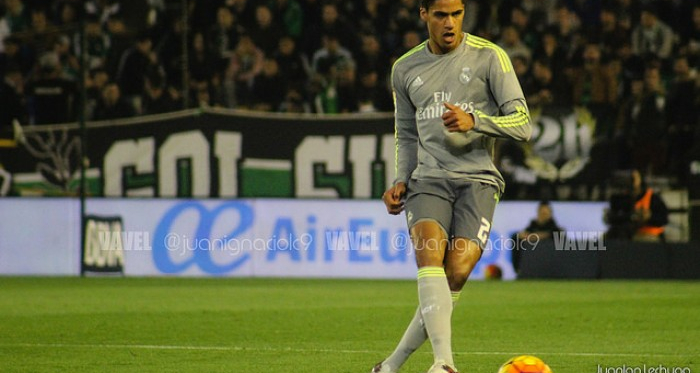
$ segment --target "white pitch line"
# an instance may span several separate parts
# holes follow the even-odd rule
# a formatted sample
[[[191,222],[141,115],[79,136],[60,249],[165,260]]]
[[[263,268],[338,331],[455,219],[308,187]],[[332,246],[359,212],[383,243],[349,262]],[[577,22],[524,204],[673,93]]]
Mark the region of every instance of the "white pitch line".
[[[131,349],[172,350],[228,351],[272,352],[319,353],[371,354],[375,354],[378,351],[362,350],[332,349],[295,348],[289,347],[252,347],[230,346],[202,346],[168,345],[126,344],[75,344],[53,343],[18,343],[14,344],[0,344],[3,347],[53,348],[78,348],[93,349],[98,348]],[[592,357],[671,357],[679,358],[690,357],[692,355],[676,354],[644,353],[608,353],[586,352],[533,352],[529,351],[528,354],[541,355]],[[454,352],[455,355],[519,355],[525,352],[488,351],[463,351],[461,352]]]

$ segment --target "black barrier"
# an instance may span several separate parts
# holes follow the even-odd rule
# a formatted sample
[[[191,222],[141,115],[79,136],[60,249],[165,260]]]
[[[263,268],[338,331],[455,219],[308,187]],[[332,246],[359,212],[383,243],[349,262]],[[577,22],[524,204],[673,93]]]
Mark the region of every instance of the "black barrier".
[[[553,240],[542,240],[534,247],[524,247],[521,255],[518,279],[681,279],[700,279],[700,243],[650,243],[627,241],[606,241],[603,247],[599,247],[595,250],[566,250],[557,246]],[[583,248],[588,245],[579,245]]]
[[[598,251],[558,250],[555,244],[554,240],[540,240],[537,245],[523,246],[523,251],[521,255],[520,269],[518,274],[518,278],[523,278],[572,279],[593,279],[599,277]]]

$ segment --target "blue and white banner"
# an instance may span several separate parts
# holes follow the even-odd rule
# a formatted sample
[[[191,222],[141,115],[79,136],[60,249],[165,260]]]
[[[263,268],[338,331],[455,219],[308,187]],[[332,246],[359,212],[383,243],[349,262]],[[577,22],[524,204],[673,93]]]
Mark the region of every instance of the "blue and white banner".
[[[124,274],[128,276],[151,276],[316,277],[355,278],[415,278],[415,259],[406,226],[405,217],[388,215],[381,201],[261,199],[206,200],[184,199],[88,199],[86,211],[90,215],[119,217],[122,223],[121,232],[111,231],[95,236],[106,248],[117,247],[123,250]],[[80,273],[80,225],[78,202],[73,199],[7,199],[0,202],[0,274],[38,274],[55,275]],[[497,207],[488,245],[471,278],[483,278],[485,265],[495,264],[502,268],[504,278],[513,279],[514,273],[511,265],[512,235],[527,226],[536,213],[537,202],[502,202]],[[556,202],[551,204],[557,223],[568,231],[602,232],[606,229],[601,219],[605,203],[580,203]]]

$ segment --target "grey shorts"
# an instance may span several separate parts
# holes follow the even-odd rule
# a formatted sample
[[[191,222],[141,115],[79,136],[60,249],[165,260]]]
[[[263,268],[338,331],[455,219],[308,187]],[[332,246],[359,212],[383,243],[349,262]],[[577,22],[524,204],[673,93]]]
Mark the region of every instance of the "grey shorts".
[[[459,237],[475,240],[483,248],[488,239],[494,212],[500,196],[497,187],[493,185],[472,181],[444,179],[412,179],[408,182],[405,206],[406,216],[409,229],[415,224],[423,220],[432,220],[437,222],[443,229],[448,238]]]

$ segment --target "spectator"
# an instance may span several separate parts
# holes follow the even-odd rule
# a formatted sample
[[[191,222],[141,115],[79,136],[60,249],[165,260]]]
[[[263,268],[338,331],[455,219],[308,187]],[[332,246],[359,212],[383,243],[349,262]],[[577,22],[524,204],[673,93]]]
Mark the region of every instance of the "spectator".
[[[700,60],[700,4],[696,4],[692,9],[691,14],[691,19],[689,24],[681,35],[681,40],[684,51],[696,61]]]
[[[644,242],[658,242],[664,240],[665,227],[668,223],[668,209],[662,198],[650,188],[646,186],[640,171],[635,169],[630,172],[629,181],[624,182],[631,184],[622,187],[630,190],[622,190],[611,198],[610,207],[605,213],[604,219],[610,227],[606,235],[612,238],[621,239],[631,239]]]
[[[202,83],[207,83],[215,77],[220,77],[219,62],[215,56],[209,53],[206,47],[203,32],[196,32],[192,38],[192,43],[190,47],[190,52],[188,60],[189,65],[188,67],[190,82],[190,88],[194,88],[198,86]]]
[[[58,57],[61,68],[61,76],[72,81],[77,81],[79,76],[80,67],[80,63],[77,57],[72,52],[70,38],[66,35],[58,35],[54,40],[53,47],[53,51]]]
[[[379,37],[386,35],[386,22],[384,16],[387,12],[386,6],[386,2],[378,0],[363,0],[361,9],[358,10],[357,20],[359,32],[364,33],[369,33],[377,35]]]
[[[553,239],[553,233],[558,232],[562,230],[554,220],[551,205],[546,201],[541,201],[538,206],[536,218],[532,220],[528,226],[523,230],[517,233],[518,240],[527,240],[529,235],[531,237],[534,236],[538,240],[549,239]]]
[[[378,78],[383,79],[388,67],[386,55],[381,47],[380,42],[376,35],[370,34],[363,34],[361,37],[362,47],[357,58],[357,67],[359,71],[374,71],[379,75]]]
[[[422,42],[421,35],[419,32],[411,30],[406,32],[402,36],[402,42],[400,47],[394,49],[394,51],[391,55],[390,62],[391,60],[390,66],[393,65],[393,62],[404,54],[420,44]]]
[[[256,7],[255,20],[254,24],[249,27],[249,34],[257,46],[263,51],[266,56],[271,56],[274,51],[277,47],[278,42],[281,37],[283,32],[279,25],[277,20],[273,19],[273,15],[271,9],[265,5],[260,5]]]
[[[603,138],[607,139],[612,137],[613,110],[617,102],[617,82],[608,65],[602,63],[602,59],[600,45],[593,43],[589,43],[585,46],[583,55],[584,63],[582,67],[578,68],[574,75],[573,90],[573,101],[575,105],[583,106],[589,109],[597,120],[596,133],[601,133]]]
[[[295,87],[288,87],[283,101],[280,106],[279,111],[286,113],[309,113],[310,109],[308,105],[304,100],[303,96],[299,89]]]
[[[225,75],[225,85],[227,99],[226,106],[231,107],[237,106],[248,107],[251,103],[252,92],[255,79],[262,71],[264,58],[264,53],[257,46],[248,34],[242,34],[231,59]]]
[[[530,91],[533,85],[533,81],[531,76],[529,60],[522,56],[514,56],[511,60],[513,67],[513,69],[524,91]]]
[[[85,81],[86,95],[86,100],[85,117],[89,119],[94,118],[96,108],[100,100],[101,100],[102,92],[107,83],[109,83],[110,78],[107,72],[104,68],[95,68],[90,71]]]
[[[30,10],[30,32],[25,33],[24,43],[31,44],[36,53],[41,54],[51,51],[55,41],[59,33],[57,28],[49,21],[46,11],[43,7],[37,7]]]
[[[242,30],[249,30],[253,25],[255,21],[256,17],[256,10],[254,6],[259,1],[241,0],[227,0],[226,4],[231,10],[235,20],[240,23]]]
[[[63,27],[71,27],[75,26],[78,22],[78,15],[77,4],[69,0],[60,2],[57,6],[57,17],[56,24]]]
[[[589,29],[596,29],[600,27],[601,0],[567,0],[568,6],[575,14],[581,25]]]
[[[640,13],[641,11],[640,6],[641,2],[637,1],[629,0],[617,0],[615,5],[616,7],[619,23],[622,28],[625,29],[627,34],[631,33],[633,26],[640,17]]]
[[[671,146],[669,150],[669,167],[678,178],[682,186],[687,181],[690,161],[689,152],[693,145],[693,138],[700,128],[699,118],[700,112],[700,97],[698,93],[697,72],[692,70],[687,57],[682,54],[675,58],[673,70],[674,74],[669,88],[667,104],[667,111]]]
[[[302,41],[305,41],[307,37],[310,33],[309,31],[322,23],[321,16],[322,11],[321,10],[322,0],[298,0],[301,8],[304,15],[304,23],[302,33]]]
[[[567,66],[567,58],[564,50],[560,47],[560,43],[555,33],[551,30],[543,33],[540,46],[535,55],[538,57],[535,59],[545,60],[547,61],[554,76],[559,77],[564,75],[565,70],[565,66]]]
[[[554,22],[550,28],[553,33],[556,37],[559,45],[564,54],[565,60],[567,64],[572,61],[581,41],[581,36],[579,32],[579,21],[574,12],[570,11],[568,7],[563,4],[559,4],[556,8],[556,17]]]
[[[342,60],[332,68],[331,79],[334,79],[336,84],[338,108],[338,113],[352,113],[358,111],[358,93],[356,85],[356,69],[352,60]]]
[[[279,21],[283,26],[284,35],[292,38],[295,40],[300,40],[302,34],[304,17],[300,4],[295,0],[270,0],[270,7],[274,13],[273,18]]]
[[[282,82],[284,81],[281,76],[278,64],[276,60],[272,58],[267,58],[264,60],[262,72],[256,79],[253,88],[253,101],[252,106],[254,110],[265,111],[269,112],[278,110],[286,92],[286,87]]]
[[[23,76],[18,66],[10,66],[5,69],[3,79],[0,83],[0,100],[3,104],[0,107],[0,139],[4,139],[13,138],[13,122],[17,121],[22,124],[27,124],[27,115],[23,101]]]
[[[61,68],[58,56],[55,53],[51,52],[43,55],[40,59],[39,66],[39,78],[29,83],[26,89],[29,107],[30,123],[35,124],[48,124],[72,122],[76,120],[75,102],[77,89],[75,83],[61,77]]]
[[[104,32],[97,16],[95,15],[87,15],[85,23],[86,64],[88,69],[102,68],[106,67],[106,60],[109,55],[111,44],[110,36]],[[73,39],[74,52],[76,56],[80,56],[82,47],[80,41],[80,34],[75,32]]]
[[[511,59],[517,56],[521,56],[529,60],[531,59],[531,51],[527,45],[523,43],[517,30],[514,26],[510,25],[503,28],[502,34],[498,44],[506,53]]]
[[[133,34],[127,31],[125,24],[120,16],[113,16],[108,19],[106,25],[102,26],[106,28],[106,32],[110,38],[110,47],[106,61],[106,69],[111,77],[116,77],[118,73],[123,54],[130,48],[132,48],[134,43]]]
[[[177,96],[177,93],[167,87],[167,86],[164,76],[156,72],[152,72],[146,77],[145,96],[143,102],[143,114],[146,115],[166,113],[178,110],[182,108],[182,106]]]
[[[152,48],[153,46],[152,41],[149,35],[143,33],[138,36],[133,46],[124,52],[121,57],[118,71],[116,76],[116,80],[120,87],[120,93],[124,100],[132,105],[136,113],[141,113],[142,97],[144,91],[146,74],[159,69],[157,56]]]
[[[308,95],[312,104],[312,112],[319,114],[333,114],[338,113],[338,95],[335,81],[331,80],[326,80],[322,75],[315,74],[310,77],[308,92]]]
[[[224,7],[228,8],[223,0],[201,0],[199,1],[194,1],[190,3],[188,11],[189,18],[188,25],[192,30],[194,32],[200,32],[209,30],[212,25],[216,24],[219,17],[218,10]]]
[[[93,120],[107,120],[130,117],[135,116],[134,107],[122,98],[119,86],[115,83],[107,83],[103,89],[101,98],[96,107]]]
[[[0,22],[0,29],[4,29],[8,33],[19,33],[30,29],[31,21],[30,15],[28,9],[22,0],[5,0],[5,13]],[[3,35],[3,37],[7,34]]]
[[[383,84],[384,80],[380,78],[380,74],[377,70],[369,70],[360,70],[359,75],[358,104],[358,111],[363,113],[370,112],[384,112],[391,111],[393,107],[390,90]]]
[[[563,230],[554,220],[551,205],[546,201],[541,201],[538,206],[537,211],[536,218],[530,221],[530,223],[526,228],[514,235],[514,242],[519,242],[524,241],[531,244],[536,243],[542,240],[547,240],[552,239],[554,234]],[[522,253],[520,249],[520,245],[516,244],[514,250],[512,250],[512,261],[516,274],[519,270],[520,266],[520,257]]]
[[[419,5],[417,0],[400,0],[395,2],[391,2],[391,6],[388,19],[388,31],[393,35],[402,35],[407,31],[422,31],[425,27],[416,9],[418,9]],[[389,48],[396,48],[399,44],[400,40],[387,40]]]
[[[331,2],[327,2],[322,4],[321,11],[321,20],[320,24],[314,24],[309,27],[306,32],[304,46],[306,55],[311,56],[318,50],[323,48],[323,37],[330,34],[334,35],[339,39],[339,43],[352,52],[357,51],[358,47],[355,28],[349,22],[342,18],[335,3]]]
[[[628,41],[623,42],[622,46],[615,51],[615,59],[619,61],[619,69],[618,80],[621,84],[618,90],[618,97],[632,97],[631,88],[631,82],[644,75],[644,68],[645,64],[641,57],[634,55],[632,52],[631,42],[627,40]]]
[[[182,51],[182,46],[184,35],[185,24],[181,17],[173,15],[166,22],[166,26],[155,48],[155,51],[171,86],[182,87],[183,83],[183,74],[182,70],[184,62],[184,57]],[[188,59],[194,58],[192,49],[190,47]],[[195,36],[201,32],[193,32]]]
[[[479,17],[480,11],[480,7],[479,0],[465,0],[465,9],[463,22],[462,27],[462,31],[475,34],[477,31],[478,24],[480,20]]]
[[[655,13],[655,9],[652,5],[648,5],[642,9],[639,25],[634,28],[631,37],[633,53],[646,59],[655,57],[666,61],[670,56],[673,48],[673,32],[670,27],[658,19]]]
[[[646,68],[643,81],[638,81],[633,84],[632,90],[633,98],[625,107],[625,115],[624,122],[626,136],[631,140],[633,168],[657,175],[665,169],[666,155],[666,146],[668,139],[666,121],[666,94],[661,82],[659,65],[652,64]]]
[[[323,36],[323,47],[318,50],[313,54],[312,63],[312,68],[313,72],[322,76],[327,80],[332,80],[331,74],[333,69],[342,61],[348,61],[353,63],[353,59],[350,51],[342,46],[336,34],[329,32]]]
[[[26,46],[22,46],[20,39],[12,35],[4,38],[4,51],[0,53],[0,71],[5,71],[4,69],[10,67],[8,66],[18,67],[23,75],[26,76],[30,73],[34,65],[33,51],[29,50]]]
[[[612,56],[625,42],[629,40],[630,36],[627,30],[620,26],[616,12],[611,7],[606,7],[601,10],[600,17],[600,27],[591,31],[588,35],[591,35],[590,40],[599,42],[601,45],[602,53],[606,55]]]
[[[279,40],[278,48],[273,55],[280,70],[280,77],[284,81],[286,86],[302,87],[307,81],[308,77],[309,63],[307,59],[297,50],[296,43],[292,37],[288,36],[284,36]]]
[[[233,14],[229,8],[221,5],[217,10],[217,14],[216,23],[209,29],[207,41],[207,45],[214,55],[222,71],[229,65],[230,61],[231,52],[236,46],[239,40],[241,30],[235,23],[235,19]]]
[[[530,51],[534,51],[539,45],[539,35],[531,23],[529,14],[522,6],[517,6],[512,9],[510,21],[510,25],[516,29],[520,38]]]
[[[553,74],[549,61],[542,59],[537,59],[533,65],[533,84],[528,90],[524,92],[526,96],[528,104],[533,107],[540,105],[544,106],[549,105],[568,107],[572,102],[572,89],[570,85],[563,76],[558,77]]]

